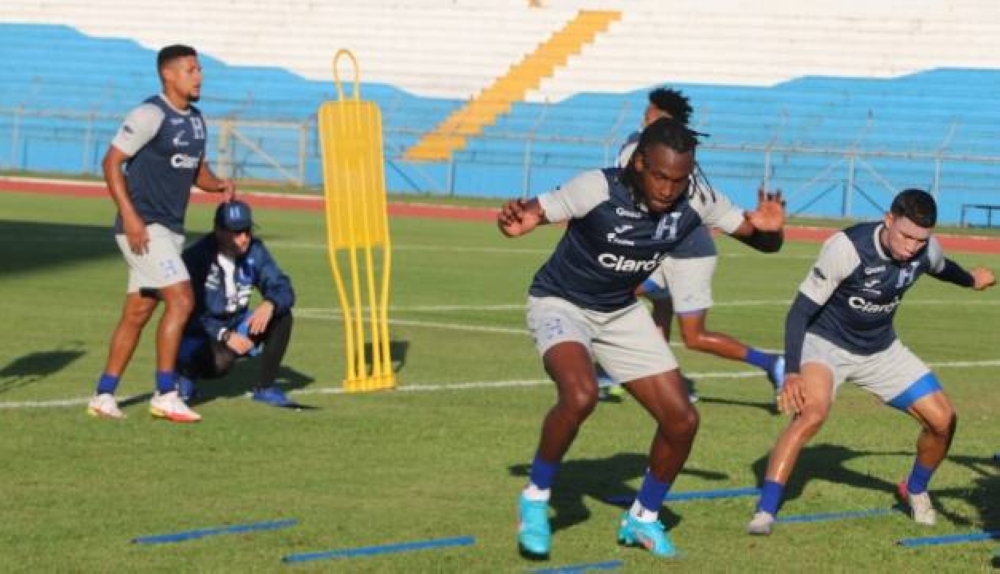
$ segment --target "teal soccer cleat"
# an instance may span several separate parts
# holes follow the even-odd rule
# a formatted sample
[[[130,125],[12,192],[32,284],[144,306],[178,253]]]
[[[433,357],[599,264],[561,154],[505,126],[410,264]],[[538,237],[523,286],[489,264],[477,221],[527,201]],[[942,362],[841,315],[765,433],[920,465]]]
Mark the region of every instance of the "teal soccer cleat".
[[[529,500],[522,494],[519,500],[519,511],[518,546],[520,554],[524,557],[533,560],[548,560],[551,547],[551,531],[548,516],[548,503],[544,501],[535,501]]]
[[[641,546],[650,551],[653,555],[666,558],[674,557],[678,554],[662,524],[659,520],[651,522],[642,522],[637,520],[627,511],[623,514],[618,532],[618,543],[627,546]]]

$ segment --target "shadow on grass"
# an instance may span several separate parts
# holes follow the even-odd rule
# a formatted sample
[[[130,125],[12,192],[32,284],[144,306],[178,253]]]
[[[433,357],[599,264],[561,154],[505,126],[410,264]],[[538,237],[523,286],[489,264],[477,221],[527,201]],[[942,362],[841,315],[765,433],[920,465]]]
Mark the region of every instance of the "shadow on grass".
[[[621,506],[610,499],[633,498],[637,495],[637,490],[628,484],[642,478],[649,461],[645,454],[621,453],[608,458],[575,460],[567,460],[560,466],[550,504],[556,513],[550,523],[553,531],[569,528],[586,520],[591,516],[584,500],[588,498],[613,506]],[[680,473],[704,479],[721,481],[730,478],[726,474],[713,471],[685,468]],[[680,517],[665,507],[661,510],[660,519],[669,530],[681,522]],[[509,467],[511,475],[527,478],[530,470],[530,464],[520,464]]]
[[[232,370],[223,377],[212,379],[200,379],[196,381],[197,395],[189,404],[193,405],[208,403],[218,398],[231,398],[245,395],[260,383],[260,357],[252,357],[238,360]],[[279,366],[277,379],[279,387],[286,392],[304,388],[316,380],[311,376],[286,365]]]
[[[4,275],[23,273],[69,265],[75,265],[87,260],[109,258],[120,258],[120,253],[116,245],[109,220],[108,226],[92,226],[0,220],[0,244],[4,245]]]
[[[15,389],[24,387],[46,377],[63,370],[85,353],[82,349],[82,343],[73,343],[71,349],[64,349],[34,352],[14,359],[0,370],[0,393],[4,393]]]
[[[957,525],[979,527],[967,518],[949,510],[947,502],[951,500],[963,501],[977,509],[982,530],[1000,530],[1000,464],[993,457],[949,456],[943,464],[957,464],[970,470],[977,475],[971,484],[966,488],[936,489],[931,486],[932,497],[937,501],[938,513]]]
[[[889,493],[895,501],[897,480],[903,477],[910,468],[902,469],[899,476],[888,480],[852,470],[846,466],[847,462],[856,458],[868,456],[887,456],[914,455],[909,451],[880,452],[856,450],[838,445],[820,444],[804,448],[801,453],[790,478],[785,487],[783,502],[796,499],[801,495],[806,484],[812,480],[820,480]],[[769,457],[766,455],[753,462],[753,469],[759,484],[763,484]]]
[[[737,406],[742,406],[760,409],[775,415],[779,414],[776,406],[773,401],[762,402],[742,401],[699,395],[698,402],[706,404],[713,404]]]

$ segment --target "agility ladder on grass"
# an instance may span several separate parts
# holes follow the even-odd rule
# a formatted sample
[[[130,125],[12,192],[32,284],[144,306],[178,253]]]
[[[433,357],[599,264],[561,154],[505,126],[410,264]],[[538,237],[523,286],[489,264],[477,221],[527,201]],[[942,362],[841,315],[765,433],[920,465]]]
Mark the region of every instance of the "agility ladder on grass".
[[[328,253],[338,296],[342,310],[345,336],[346,372],[343,388],[349,392],[367,391],[395,388],[395,377],[392,369],[388,324],[388,306],[391,253],[387,214],[380,110],[374,102],[359,100],[358,62],[348,50],[340,49],[334,57],[333,68],[338,100],[323,102],[318,111],[318,124],[322,156]],[[337,64],[341,57],[349,58],[354,70],[353,97],[345,99]],[[366,339],[370,341],[370,354],[366,352]]]

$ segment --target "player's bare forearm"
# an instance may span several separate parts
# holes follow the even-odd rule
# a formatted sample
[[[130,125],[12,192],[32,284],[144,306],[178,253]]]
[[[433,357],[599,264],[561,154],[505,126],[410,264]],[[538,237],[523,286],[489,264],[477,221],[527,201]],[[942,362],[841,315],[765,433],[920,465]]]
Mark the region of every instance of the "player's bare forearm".
[[[497,216],[497,224],[501,233],[508,237],[517,237],[529,233],[539,225],[545,223],[544,213],[537,199],[518,199],[505,202]]]
[[[222,193],[225,197],[225,201],[230,201],[236,196],[236,184],[232,179],[226,178],[220,178],[215,175],[209,167],[207,162],[203,161],[200,167],[195,181],[195,185],[206,192],[217,193]]]

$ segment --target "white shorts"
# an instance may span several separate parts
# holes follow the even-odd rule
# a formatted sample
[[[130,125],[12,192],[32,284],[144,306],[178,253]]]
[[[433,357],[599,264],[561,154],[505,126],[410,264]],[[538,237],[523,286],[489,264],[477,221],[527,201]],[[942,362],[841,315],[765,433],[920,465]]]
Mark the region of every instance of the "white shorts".
[[[712,291],[712,280],[717,263],[717,255],[708,257],[686,258],[676,259],[668,256],[647,279],[644,284],[647,290],[646,296],[653,299],[670,297],[676,314],[683,314],[706,310],[713,306]]]
[[[940,389],[928,366],[897,339],[886,349],[872,355],[860,355],[852,353],[808,332],[803,345],[801,363],[820,363],[828,367],[834,376],[834,394],[844,381],[849,380],[879,397],[886,403],[904,408],[921,396]],[[899,404],[902,397],[907,397],[908,403]],[[927,383],[929,374],[934,383]]]
[[[174,232],[159,224],[152,224],[147,226],[149,241],[147,254],[137,255],[132,252],[124,234],[116,234],[115,239],[129,267],[127,293],[133,293],[145,288],[160,288],[190,280],[181,255],[184,245],[184,236]]]
[[[583,309],[563,299],[555,297],[528,297],[527,322],[539,354],[543,356],[553,346],[561,342],[575,341],[584,345],[607,372],[615,381],[628,382],[644,377],[674,370],[678,367],[676,360],[645,306],[638,302],[626,308],[611,312],[602,312]]]

